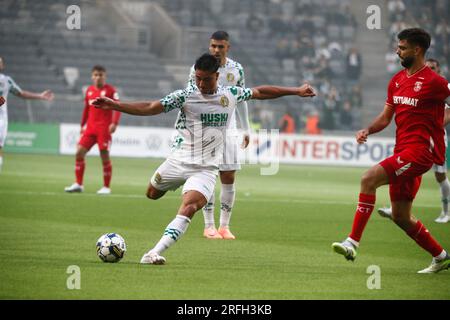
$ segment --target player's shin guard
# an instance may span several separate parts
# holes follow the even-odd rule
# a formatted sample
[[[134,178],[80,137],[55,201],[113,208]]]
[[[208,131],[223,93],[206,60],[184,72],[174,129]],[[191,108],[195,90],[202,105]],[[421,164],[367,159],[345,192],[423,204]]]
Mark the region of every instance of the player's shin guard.
[[[214,213],[215,197],[214,192],[211,197],[207,203],[203,208],[202,212],[203,212],[205,227],[206,228],[216,227],[215,226]]]
[[[154,252],[161,254],[176,242],[186,231],[191,221],[187,216],[177,215],[174,220],[172,220],[166,228],[164,233],[160,240],[152,250],[149,251]]]
[[[357,207],[354,219],[351,233],[349,236],[350,238],[359,243],[366,225],[374,208],[376,198],[375,194],[372,195],[360,193],[359,197],[359,201]]]
[[[111,161],[106,161],[108,162],[103,162],[103,174],[104,186],[108,188],[110,187],[111,177],[112,179],[112,166]]]
[[[221,228],[225,228],[229,226],[232,210],[235,200],[235,188],[234,184],[222,184],[221,193],[221,201],[220,222],[220,226]]]
[[[428,252],[434,257],[438,256],[442,253],[443,249],[438,242],[434,239],[426,228],[421,222],[422,221],[417,221],[414,227],[407,231],[408,236],[412,238],[418,245]]]
[[[445,180],[440,183],[440,186],[442,198],[442,212],[446,214],[448,214],[448,204],[450,200],[450,183],[447,177]]]
[[[83,180],[85,168],[85,163],[84,159],[82,160],[76,160],[75,169],[76,181],[79,185],[83,185]]]

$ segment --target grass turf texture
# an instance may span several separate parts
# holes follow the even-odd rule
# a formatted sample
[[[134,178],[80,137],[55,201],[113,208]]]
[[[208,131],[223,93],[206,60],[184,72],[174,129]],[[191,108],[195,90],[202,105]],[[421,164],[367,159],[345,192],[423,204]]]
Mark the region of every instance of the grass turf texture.
[[[157,201],[150,201],[144,196],[149,177],[163,160],[114,158],[113,164],[112,196],[99,196],[94,193],[102,186],[101,164],[98,157],[87,157],[84,194],[65,194],[62,189],[73,182],[74,157],[6,154],[0,181],[0,298],[5,299],[450,299],[450,271],[434,275],[420,275],[415,273],[429,264],[432,258],[391,222],[374,212],[367,226],[356,261],[352,263],[331,251],[331,242],[343,240],[350,230],[359,189],[359,178],[366,169],[304,166],[281,166],[278,175],[261,177],[259,166],[246,166],[237,176],[237,196],[232,219],[232,230],[238,238],[234,241],[208,240],[202,237],[203,215],[198,212],[187,232],[180,241],[165,253],[167,264],[163,266],[139,265],[140,257],[159,240],[166,226],[173,218],[180,203],[180,189]],[[440,192],[432,174],[427,172],[415,202],[414,212],[444,247],[450,248],[450,226],[433,223],[440,211]],[[95,244],[99,236],[108,232],[117,232],[125,238],[128,248],[125,258],[117,264],[102,263],[96,255]],[[70,290],[66,288],[67,267],[75,264],[81,268],[81,290]],[[367,267],[374,265],[381,267],[381,290],[369,290]],[[384,187],[377,192],[377,207],[388,203],[388,188]],[[216,225],[218,221],[218,207],[216,203]],[[219,200],[219,186],[215,198]]]

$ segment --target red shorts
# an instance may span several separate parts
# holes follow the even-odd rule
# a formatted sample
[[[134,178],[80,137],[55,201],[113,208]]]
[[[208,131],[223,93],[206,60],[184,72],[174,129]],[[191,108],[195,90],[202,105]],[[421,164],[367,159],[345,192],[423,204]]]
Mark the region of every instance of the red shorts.
[[[109,127],[105,129],[101,129],[91,130],[88,129],[84,132],[79,141],[79,145],[89,150],[91,149],[93,145],[97,143],[100,151],[109,151],[112,141],[112,137],[109,131]]]
[[[389,189],[391,201],[413,201],[419,189],[422,177],[433,165],[433,159],[431,153],[426,149],[406,149],[398,153],[397,153],[379,163],[386,171],[389,177]]]

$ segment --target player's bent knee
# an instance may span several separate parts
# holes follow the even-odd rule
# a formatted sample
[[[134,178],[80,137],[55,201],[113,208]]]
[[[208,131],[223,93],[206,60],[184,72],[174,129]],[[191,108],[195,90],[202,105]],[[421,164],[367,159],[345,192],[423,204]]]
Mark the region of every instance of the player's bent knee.
[[[162,197],[165,193],[152,187],[149,187],[146,194],[147,198],[148,198],[152,200],[156,200]]]

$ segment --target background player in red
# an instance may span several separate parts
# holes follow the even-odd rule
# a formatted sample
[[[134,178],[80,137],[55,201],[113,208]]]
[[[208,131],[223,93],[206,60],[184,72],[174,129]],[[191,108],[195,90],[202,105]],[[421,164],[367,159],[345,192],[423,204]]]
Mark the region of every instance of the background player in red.
[[[412,215],[411,210],[413,200],[419,188],[422,174],[428,171],[434,163],[442,165],[445,160],[444,130],[443,126],[445,102],[450,94],[449,82],[425,65],[425,54],[430,45],[431,39],[430,35],[422,29],[413,28],[404,30],[397,35],[399,39],[397,53],[404,68],[393,77],[389,83],[387,98],[383,112],[374,120],[370,126],[357,132],[356,137],[358,143],[365,143],[369,135],[379,132],[389,125],[394,115],[397,128],[396,133],[396,144],[393,155],[368,170],[362,177],[359,199],[351,233],[345,241],[332,244],[334,251],[343,255],[348,260],[355,260],[356,252],[365,227],[374,208],[376,189],[383,185],[389,184],[393,221],[424,249],[431,254],[433,258],[430,266],[418,272],[421,273],[435,273],[450,267],[450,256],[431,235],[424,225]]]
[[[97,143],[99,148],[103,166],[103,170],[104,186],[96,192],[99,194],[111,194],[110,184],[112,175],[112,165],[110,159],[109,151],[112,140],[112,135],[115,131],[119,122],[121,112],[99,109],[90,104],[98,97],[107,97],[117,101],[119,97],[114,87],[106,83],[106,69],[102,66],[97,65],[92,68],[92,85],[87,88],[85,99],[85,106],[82,117],[81,124],[81,137],[77,146],[75,172],[76,182],[70,186],[65,188],[65,191],[71,193],[84,191],[83,180],[85,165],[85,156],[92,146]]]

